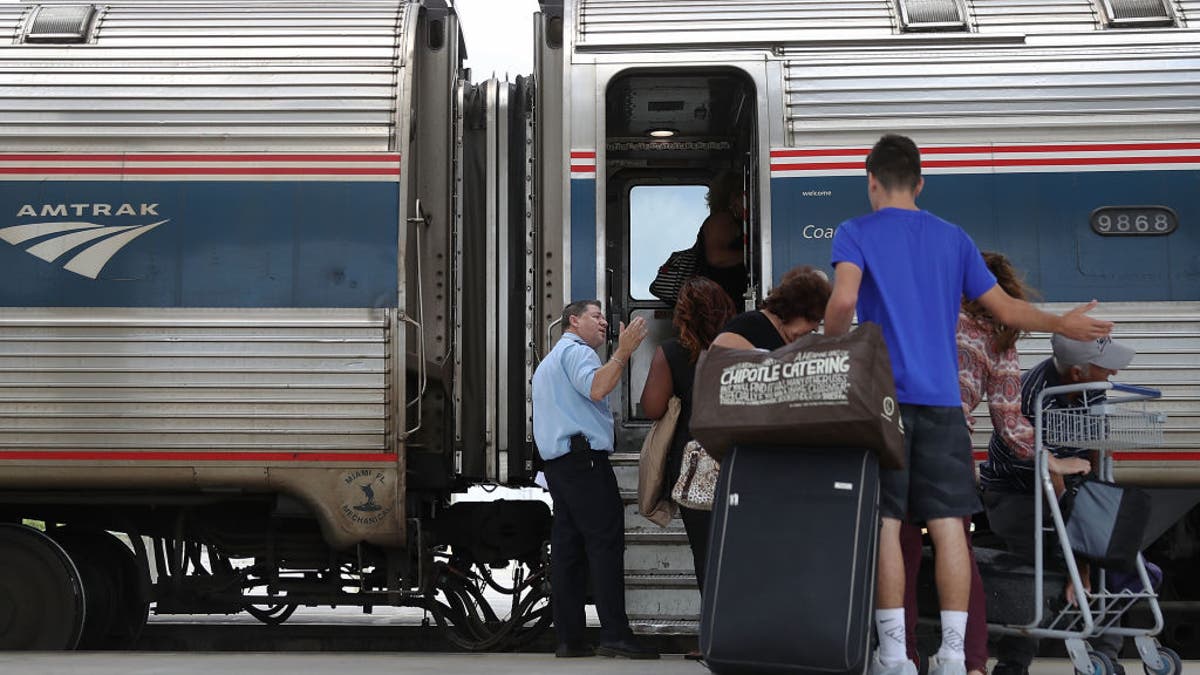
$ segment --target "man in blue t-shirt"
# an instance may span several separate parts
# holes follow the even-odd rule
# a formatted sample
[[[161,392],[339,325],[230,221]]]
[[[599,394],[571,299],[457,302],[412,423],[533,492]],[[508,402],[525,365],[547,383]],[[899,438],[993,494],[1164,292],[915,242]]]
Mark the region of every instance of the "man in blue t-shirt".
[[[825,315],[826,335],[842,335],[849,330],[856,308],[859,319],[881,325],[890,356],[905,429],[906,468],[881,473],[881,516],[876,623],[880,647],[871,664],[871,675],[916,675],[915,665],[906,657],[903,603],[905,576],[899,537],[901,521],[925,522],[937,556],[936,581],[941,604],[942,646],[930,662],[930,675],[965,675],[963,643],[970,590],[969,555],[961,519],[981,510],[976,487],[970,438],[961,406],[955,333],[961,299],[978,300],[1001,323],[1018,329],[1058,333],[1077,339],[1095,339],[1108,335],[1113,324],[1086,316],[1096,305],[1095,299],[1061,316],[1040,311],[1026,302],[1008,296],[989,271],[972,239],[960,228],[918,208],[915,201],[923,187],[919,150],[909,137],[883,135],[867,157],[868,195],[874,213],[842,222],[833,238],[832,261],[837,276]]]

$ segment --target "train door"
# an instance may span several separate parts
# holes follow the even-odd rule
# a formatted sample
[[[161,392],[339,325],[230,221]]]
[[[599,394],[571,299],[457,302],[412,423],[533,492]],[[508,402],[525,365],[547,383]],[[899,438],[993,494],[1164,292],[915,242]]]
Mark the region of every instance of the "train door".
[[[707,201],[710,186],[717,178],[728,185],[741,220],[742,236],[727,245],[741,257],[744,277],[734,304],[739,310],[756,304],[761,294],[758,171],[759,164],[756,91],[753,81],[743,70],[721,69],[664,69],[624,71],[609,81],[606,93],[603,154],[605,242],[604,301],[608,310],[614,349],[618,322],[641,316],[649,325],[649,335],[633,357],[622,385],[611,400],[617,417],[623,421],[617,437],[618,450],[635,451],[647,424],[639,400],[656,347],[673,335],[673,308],[649,292],[650,283],[671,252],[692,247],[710,210]]]

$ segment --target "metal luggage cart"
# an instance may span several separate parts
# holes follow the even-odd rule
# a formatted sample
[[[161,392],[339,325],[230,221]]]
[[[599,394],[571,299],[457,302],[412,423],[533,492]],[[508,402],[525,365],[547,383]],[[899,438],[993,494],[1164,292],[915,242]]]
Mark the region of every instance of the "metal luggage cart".
[[[1098,451],[1097,475],[1101,480],[1113,481],[1112,450],[1161,446],[1166,414],[1147,410],[1146,401],[1162,396],[1158,390],[1106,382],[1095,382],[1045,388],[1037,397],[1035,425],[1036,435],[1035,469],[1040,480],[1035,481],[1035,583],[1035,616],[1029,625],[988,627],[997,632],[1063,640],[1076,672],[1082,675],[1113,675],[1115,666],[1106,655],[1091,650],[1086,639],[1105,634],[1133,637],[1148,675],[1178,675],[1182,670],[1180,658],[1172,649],[1161,646],[1155,638],[1163,628],[1163,616],[1142,557],[1139,553],[1136,568],[1142,590],[1109,590],[1104,569],[1099,570],[1097,587],[1087,593],[1068,540],[1064,519],[1051,482],[1046,445],[1065,446]],[[1067,604],[1049,621],[1043,621],[1045,590],[1044,514],[1043,506],[1047,504],[1076,598],[1076,605]],[[1130,628],[1119,625],[1122,615],[1141,600],[1146,602],[1155,622],[1151,628]],[[1045,397],[1081,392],[1080,406],[1042,411]],[[1121,393],[1089,404],[1087,393],[1104,390]]]

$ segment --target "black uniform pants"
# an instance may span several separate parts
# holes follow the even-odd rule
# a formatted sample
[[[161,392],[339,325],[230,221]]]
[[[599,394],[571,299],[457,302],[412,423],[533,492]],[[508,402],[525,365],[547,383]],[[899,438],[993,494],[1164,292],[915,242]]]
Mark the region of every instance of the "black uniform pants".
[[[553,501],[554,515],[551,538],[551,574],[553,619],[559,643],[578,645],[584,642],[587,580],[590,573],[596,608],[601,624],[601,642],[621,641],[631,635],[625,608],[624,583],[624,508],[608,453],[601,451],[574,452],[544,463],[544,471]]]

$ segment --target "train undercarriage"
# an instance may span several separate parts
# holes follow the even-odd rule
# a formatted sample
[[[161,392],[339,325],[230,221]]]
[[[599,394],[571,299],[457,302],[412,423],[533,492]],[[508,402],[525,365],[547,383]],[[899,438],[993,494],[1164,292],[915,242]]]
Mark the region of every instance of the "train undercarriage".
[[[411,520],[408,548],[387,548],[365,544],[338,551],[327,546],[315,522],[298,503],[273,495],[214,496],[210,495],[92,494],[74,504],[63,495],[44,493],[7,494],[0,513],[0,649],[118,649],[134,647],[151,611],[158,615],[248,613],[267,625],[284,623],[300,606],[358,606],[368,613],[377,607],[420,607],[456,647],[471,651],[519,650],[550,625],[547,536],[551,512],[539,501],[464,502],[439,508],[436,517]]]

